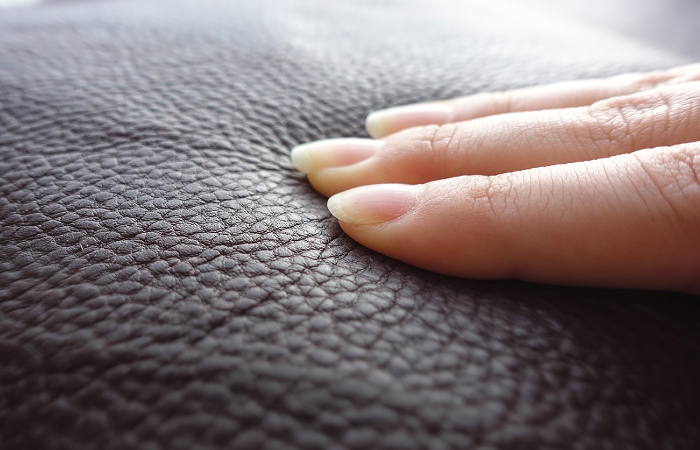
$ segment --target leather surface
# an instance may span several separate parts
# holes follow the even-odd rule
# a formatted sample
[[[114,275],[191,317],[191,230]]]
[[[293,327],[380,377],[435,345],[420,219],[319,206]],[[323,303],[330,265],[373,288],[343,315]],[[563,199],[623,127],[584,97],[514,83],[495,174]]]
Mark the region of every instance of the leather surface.
[[[287,152],[294,144],[320,138],[363,135],[362,120],[370,110],[397,104],[568,79],[671,66],[686,61],[675,55],[514,2],[313,2],[270,0],[251,2],[138,1],[74,2],[3,11],[0,21],[0,447],[56,449],[362,448],[591,449],[691,449],[700,446],[700,309],[695,298],[662,293],[563,288],[512,282],[478,282],[434,275],[371,252],[346,237],[324,207],[325,202],[290,165]]]

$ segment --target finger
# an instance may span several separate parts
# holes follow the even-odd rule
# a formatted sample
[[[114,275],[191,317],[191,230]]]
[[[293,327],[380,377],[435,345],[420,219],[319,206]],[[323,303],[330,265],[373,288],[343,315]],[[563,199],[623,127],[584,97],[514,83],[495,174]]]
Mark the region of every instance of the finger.
[[[449,100],[394,107],[374,112],[367,117],[366,128],[371,137],[380,138],[407,128],[424,125],[451,123],[504,113],[566,108],[590,105],[597,101],[612,97],[640,92],[665,85],[700,80],[700,63],[657,72],[624,74],[605,79],[579,80],[501,92],[478,94]]]
[[[349,236],[366,246],[386,255],[429,270],[451,275],[483,279],[516,279],[557,284],[694,291],[700,294],[700,142],[667,148],[646,150],[599,160],[540,168],[494,176],[468,176],[437,181],[422,185],[381,185],[360,187],[331,197],[327,205]]]
[[[365,184],[392,183],[414,184],[463,175],[491,175],[544,166],[602,158],[647,148],[700,141],[700,82],[691,82],[604,100],[587,107],[504,114],[453,124],[415,128],[392,135],[383,140],[358,139],[321,141],[294,148],[291,159],[308,177],[313,186],[323,194],[329,195]]]

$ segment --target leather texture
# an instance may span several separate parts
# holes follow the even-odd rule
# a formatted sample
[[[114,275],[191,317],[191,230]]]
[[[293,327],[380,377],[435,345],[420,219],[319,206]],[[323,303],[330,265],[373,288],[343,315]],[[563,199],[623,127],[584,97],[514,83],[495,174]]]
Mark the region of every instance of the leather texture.
[[[64,2],[4,11],[0,17],[0,443],[2,449],[212,449],[216,448],[393,449],[691,449],[700,447],[700,309],[696,298],[665,293],[566,288],[511,282],[479,282],[430,274],[369,251],[345,236],[318,196],[287,160],[291,146],[318,138],[365,135],[361,125],[368,111],[393,105],[562,80],[673,66],[688,61],[676,53],[644,44],[517,1],[220,1],[153,1]]]

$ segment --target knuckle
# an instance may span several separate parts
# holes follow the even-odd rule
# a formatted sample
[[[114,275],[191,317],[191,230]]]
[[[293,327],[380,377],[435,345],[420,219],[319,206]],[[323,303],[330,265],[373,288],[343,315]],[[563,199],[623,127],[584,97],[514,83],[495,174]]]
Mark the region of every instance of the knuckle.
[[[692,145],[686,145],[671,153],[672,163],[668,165],[671,166],[677,181],[677,188],[679,192],[680,201],[676,209],[681,217],[684,228],[686,238],[694,243],[695,251],[692,251],[693,255],[694,267],[692,271],[695,274],[700,273],[700,231],[700,144],[696,143]],[[700,287],[700,282],[695,278],[698,287]]]
[[[653,158],[644,158],[637,156],[640,165],[666,202],[672,207],[678,218],[683,222],[691,224],[696,233],[700,238],[700,142],[661,149],[655,152]]]
[[[667,144],[673,144],[688,133],[683,124],[691,124],[700,114],[700,83],[696,86],[684,87],[680,89],[657,89],[640,93],[606,99],[595,103],[588,108],[588,120],[584,121],[589,128],[590,138],[594,143],[604,144],[612,148],[626,147],[635,150],[656,146],[659,140],[668,140]]]
[[[474,184],[475,188],[471,191],[471,197],[477,209],[488,212],[491,217],[500,218],[507,216],[518,216],[522,214],[521,208],[521,204],[527,204],[527,199],[519,198],[521,193],[516,186],[528,186],[519,179],[520,174],[512,173],[492,176],[487,176],[479,177],[479,182]]]
[[[584,124],[588,129],[591,141],[597,144],[605,145],[618,144],[623,145],[628,143],[629,139],[629,115],[625,113],[625,106],[620,97],[596,102],[588,108],[588,116],[584,119]]]
[[[502,111],[500,112],[507,113],[517,111],[522,108],[522,105],[517,105],[517,97],[513,91],[498,91],[494,92],[490,95],[490,99],[492,103],[492,108],[497,111]]]
[[[453,163],[459,156],[461,146],[460,142],[462,138],[462,132],[459,125],[450,123],[448,124],[430,126],[426,131],[424,139],[432,156],[432,163],[438,165],[443,165]]]
[[[700,282],[697,275],[700,271],[700,143],[686,144],[634,153],[640,164],[641,169],[652,184],[652,189],[657,191],[657,195],[668,207],[664,209],[653,208],[656,212],[662,214],[663,219],[659,221],[664,234],[659,236],[673,248],[677,264],[677,272],[681,278],[689,282],[687,290],[700,290]],[[653,214],[649,219],[654,223]],[[649,205],[658,205],[654,201]]]
[[[670,160],[667,166],[671,172],[671,176],[676,180],[676,186],[686,199],[692,201],[696,207],[700,207],[700,144],[696,143],[690,145],[680,146],[673,151],[668,155]]]

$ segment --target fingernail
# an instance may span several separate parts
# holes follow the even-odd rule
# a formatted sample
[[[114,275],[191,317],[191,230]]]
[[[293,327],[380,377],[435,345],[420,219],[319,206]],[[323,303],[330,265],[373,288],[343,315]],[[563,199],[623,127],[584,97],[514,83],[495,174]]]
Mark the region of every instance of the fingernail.
[[[363,161],[375,154],[383,144],[382,140],[351,138],[340,138],[338,139],[327,139],[300,145],[293,148],[291,152],[291,160],[293,165],[302,173],[307,174],[323,168],[344,166],[354,164]]]
[[[383,223],[400,217],[407,213],[415,207],[423,190],[423,185],[384,184],[364,186],[348,190],[330,197],[327,204],[329,210],[339,220],[352,224],[371,225]]]
[[[446,102],[430,102],[428,103],[423,103],[389,108],[373,112],[367,116],[365,126],[369,135],[375,138],[380,138],[399,130],[414,126],[432,124],[442,124],[450,121],[453,114],[453,108]]]

